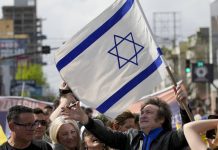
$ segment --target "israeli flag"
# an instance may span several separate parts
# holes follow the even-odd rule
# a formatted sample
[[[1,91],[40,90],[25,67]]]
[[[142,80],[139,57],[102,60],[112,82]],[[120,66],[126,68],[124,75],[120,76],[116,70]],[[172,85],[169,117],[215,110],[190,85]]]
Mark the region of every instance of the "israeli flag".
[[[85,104],[96,109],[101,113],[113,118],[118,114],[122,112],[131,104],[135,101],[140,99],[144,96],[151,93],[154,87],[158,85],[166,76],[165,65],[160,48],[158,48],[152,36],[149,26],[138,1],[136,0],[117,0],[112,5],[96,18],[87,25],[67,42],[59,48],[55,55],[56,66],[61,76],[78,98]]]

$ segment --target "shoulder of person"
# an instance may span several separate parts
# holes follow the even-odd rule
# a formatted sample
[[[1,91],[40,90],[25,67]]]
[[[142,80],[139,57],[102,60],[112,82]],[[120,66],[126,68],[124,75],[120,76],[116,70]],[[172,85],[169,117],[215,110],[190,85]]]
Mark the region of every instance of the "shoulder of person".
[[[54,146],[53,150],[65,150],[63,146],[64,145],[58,144],[54,144]]]
[[[137,129],[136,129],[130,128],[132,129],[127,130],[129,131],[123,132],[128,135],[129,134],[133,136],[133,137],[139,135],[141,135],[143,132]]]
[[[32,144],[42,150],[52,150],[52,148],[50,144],[45,141],[41,140],[34,140],[33,139]]]
[[[179,140],[182,144],[185,140],[186,141],[184,133],[182,129],[181,128],[176,130],[166,131],[162,132],[159,136],[159,139],[161,139],[165,141],[166,141],[170,140],[171,142],[171,140],[175,142],[179,142]]]

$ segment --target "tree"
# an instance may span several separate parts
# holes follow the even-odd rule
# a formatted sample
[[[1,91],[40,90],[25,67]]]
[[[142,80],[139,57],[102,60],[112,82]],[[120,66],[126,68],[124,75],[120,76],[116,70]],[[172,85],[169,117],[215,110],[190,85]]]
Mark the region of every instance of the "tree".
[[[42,86],[42,85],[46,85],[46,78],[44,76],[42,68],[42,65],[38,64],[18,64],[17,69],[16,75],[15,78],[17,80],[33,80],[35,81],[37,85]]]

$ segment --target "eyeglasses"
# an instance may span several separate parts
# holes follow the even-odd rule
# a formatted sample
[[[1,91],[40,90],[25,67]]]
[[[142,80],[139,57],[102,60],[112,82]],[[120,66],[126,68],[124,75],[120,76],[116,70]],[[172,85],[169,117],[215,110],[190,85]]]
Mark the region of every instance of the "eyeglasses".
[[[34,123],[28,123],[24,124],[16,122],[13,123],[16,125],[21,126],[28,130],[32,130],[35,126],[36,125],[34,121]]]
[[[47,126],[47,124],[46,120],[36,120],[35,123],[36,126],[40,125],[45,126]]]

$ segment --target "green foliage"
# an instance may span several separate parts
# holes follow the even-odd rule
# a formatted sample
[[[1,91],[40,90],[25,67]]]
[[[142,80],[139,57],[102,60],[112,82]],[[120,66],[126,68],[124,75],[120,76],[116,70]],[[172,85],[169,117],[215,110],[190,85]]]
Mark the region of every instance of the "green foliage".
[[[43,74],[42,65],[38,64],[18,64],[17,69],[16,75],[15,78],[17,80],[33,80],[37,83],[35,84],[42,86],[40,85],[45,85],[46,83],[46,82],[45,78]]]

